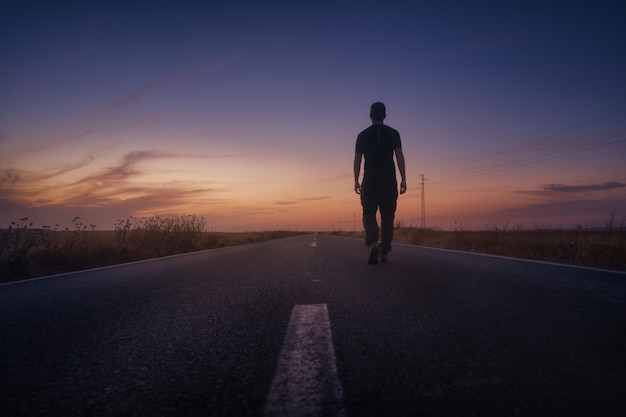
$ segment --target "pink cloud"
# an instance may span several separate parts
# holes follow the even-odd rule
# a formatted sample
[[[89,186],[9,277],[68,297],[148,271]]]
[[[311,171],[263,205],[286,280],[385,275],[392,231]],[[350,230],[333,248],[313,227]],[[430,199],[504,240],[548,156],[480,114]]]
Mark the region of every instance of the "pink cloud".
[[[556,218],[571,219],[580,221],[590,217],[601,218],[607,217],[611,212],[626,213],[626,199],[606,199],[598,200],[584,199],[586,200],[555,201],[551,202],[520,207],[510,208],[496,213],[502,215],[512,216],[516,218],[526,218],[530,219],[543,218]]]
[[[122,159],[120,163],[101,172],[95,173],[83,178],[76,182],[69,185],[75,185],[85,183],[100,183],[114,181],[118,181],[141,175],[143,173],[135,166],[144,161],[163,159],[176,159],[180,158],[187,159],[227,158],[231,157],[231,155],[188,154],[172,152],[166,152],[150,150],[142,150],[140,151],[133,151],[125,155]]]
[[[540,187],[540,188],[544,190],[557,192],[564,193],[574,193],[588,191],[601,191],[622,188],[626,187],[626,184],[618,182],[612,181],[614,182],[607,182],[603,184],[594,184],[573,186],[569,185],[561,184],[546,184]]]
[[[127,180],[144,175],[139,164],[145,161],[172,158],[228,158],[228,155],[187,154],[149,150],[142,150],[128,153],[122,157],[118,164],[90,174],[72,182],[50,184],[48,180],[90,164],[94,159],[91,153],[81,160],[46,173],[41,173],[8,168],[0,171],[0,196],[3,201],[3,215],[7,214],[8,207],[23,208],[21,213],[11,210],[10,215],[22,217],[41,208],[60,211],[64,206],[70,211],[74,208],[91,212],[99,207],[116,207],[116,211],[120,211],[122,206],[128,209],[163,210],[203,203],[212,198],[208,195],[214,190],[193,182],[153,185],[143,185],[131,184]],[[107,213],[99,212],[98,216],[102,218]]]
[[[563,184],[544,184],[533,190],[526,190],[514,191],[514,193],[559,199],[566,199],[568,194],[572,194],[584,192],[595,192],[608,191],[626,188],[626,184],[615,181],[611,181],[601,184],[569,185]]]

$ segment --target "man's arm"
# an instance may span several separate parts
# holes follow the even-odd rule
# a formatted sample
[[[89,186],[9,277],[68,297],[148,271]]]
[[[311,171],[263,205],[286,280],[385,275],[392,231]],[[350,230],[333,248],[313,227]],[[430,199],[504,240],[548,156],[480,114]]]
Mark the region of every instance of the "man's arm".
[[[359,181],[360,171],[361,167],[361,163],[363,154],[359,153],[355,153],[354,164],[353,163],[354,175],[354,189],[357,194],[361,194],[361,187]]]
[[[405,159],[401,148],[395,148],[395,152],[398,168],[400,172],[401,177],[400,194],[404,194],[407,189],[406,180],[406,176]]]

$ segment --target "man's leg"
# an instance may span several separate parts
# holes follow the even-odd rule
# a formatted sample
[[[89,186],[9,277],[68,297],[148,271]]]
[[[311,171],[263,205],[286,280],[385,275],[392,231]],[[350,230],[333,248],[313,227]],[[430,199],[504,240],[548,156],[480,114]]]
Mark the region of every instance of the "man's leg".
[[[365,242],[368,248],[368,264],[376,264],[380,261],[378,259],[379,251],[378,243],[379,229],[376,219],[376,213],[378,209],[380,196],[377,188],[367,187],[362,187],[361,199],[363,210],[363,223],[366,235]]]
[[[363,184],[362,188],[361,201],[363,212],[363,225],[365,232],[365,242],[368,246],[374,242],[378,242],[379,232],[379,227],[376,218],[379,202],[379,196],[377,190],[373,187]]]
[[[395,213],[397,205],[398,192],[397,189],[397,184],[393,184],[386,188],[384,194],[380,200],[381,224],[381,255],[386,255],[391,249],[391,245],[393,238]]]

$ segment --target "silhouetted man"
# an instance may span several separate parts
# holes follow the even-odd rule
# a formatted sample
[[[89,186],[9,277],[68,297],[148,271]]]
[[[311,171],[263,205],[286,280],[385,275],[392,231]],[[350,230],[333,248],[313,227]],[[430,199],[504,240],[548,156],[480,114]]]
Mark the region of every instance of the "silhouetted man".
[[[406,184],[405,163],[399,132],[383,123],[386,116],[386,109],[384,104],[379,101],[371,105],[370,114],[372,125],[360,133],[357,138],[354,165],[355,192],[361,196],[361,203],[363,210],[363,224],[366,236],[365,241],[368,248],[368,264],[375,264],[387,261],[387,255],[391,248],[393,236],[394,219],[398,195],[398,191],[394,158],[394,153],[401,177],[400,194],[404,194],[407,188]],[[365,157],[363,182],[359,183],[362,157]],[[379,209],[381,217],[381,225],[380,230],[377,222],[376,214]],[[379,234],[381,239],[380,247],[378,242]]]

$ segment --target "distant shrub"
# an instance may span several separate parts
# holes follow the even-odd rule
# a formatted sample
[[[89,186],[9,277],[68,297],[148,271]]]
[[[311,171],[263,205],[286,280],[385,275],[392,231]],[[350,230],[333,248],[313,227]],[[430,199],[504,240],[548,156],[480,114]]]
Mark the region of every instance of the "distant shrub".
[[[123,252],[141,256],[154,257],[203,249],[203,234],[206,228],[205,219],[194,215],[161,217],[157,215],[148,218],[139,218],[133,217],[123,220],[118,220],[115,225],[115,234],[119,247]]]
[[[5,266],[9,268],[16,269],[25,264],[28,259],[30,253],[37,245],[37,240],[35,235],[29,232],[29,227],[33,227],[33,223],[29,223],[28,218],[24,217],[17,222],[13,221],[7,229],[3,230],[0,236],[0,258]]]
[[[280,231],[262,232],[230,233],[207,232],[205,219],[194,215],[172,216],[163,217],[156,215],[148,218],[130,218],[116,221],[113,231],[96,231],[96,225],[84,225],[78,217],[72,218],[72,229],[58,230],[59,226],[44,226],[37,228],[25,217],[11,223],[7,229],[0,229],[0,280],[4,281],[71,271],[200,250],[243,244],[296,235],[301,233]]]

